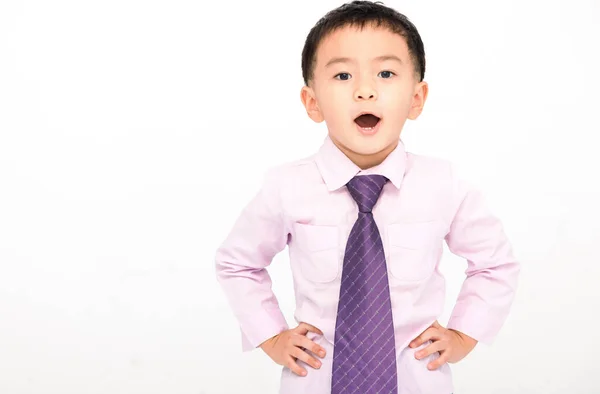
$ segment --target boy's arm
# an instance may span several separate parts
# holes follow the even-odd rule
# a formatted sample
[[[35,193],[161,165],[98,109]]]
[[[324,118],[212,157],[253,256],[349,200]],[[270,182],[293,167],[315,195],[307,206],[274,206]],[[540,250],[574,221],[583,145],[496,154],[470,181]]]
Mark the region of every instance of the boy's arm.
[[[453,172],[455,214],[446,241],[451,252],[467,260],[466,278],[463,284],[455,306],[449,320],[447,328],[456,330],[484,343],[490,344],[499,331],[507,317],[515,294],[520,266],[513,255],[512,248],[504,232],[501,222],[488,209],[482,194],[462,180],[456,179]]]
[[[283,217],[277,181],[274,171],[270,171],[260,190],[246,206],[236,221],[231,231],[216,253],[216,270],[217,278],[239,323],[242,335],[242,351],[250,351],[266,340],[289,328],[280,308],[276,297],[271,288],[272,282],[266,268],[271,262],[274,256],[286,247],[288,233]]]

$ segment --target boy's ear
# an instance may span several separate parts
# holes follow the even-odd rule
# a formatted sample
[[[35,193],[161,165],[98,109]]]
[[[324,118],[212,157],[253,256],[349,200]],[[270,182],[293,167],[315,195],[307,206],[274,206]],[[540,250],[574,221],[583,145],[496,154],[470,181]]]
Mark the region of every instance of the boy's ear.
[[[302,87],[301,94],[301,100],[305,108],[308,115],[314,122],[319,123],[323,121],[324,119],[323,115],[319,107],[315,97],[314,90],[310,87],[306,85]]]
[[[428,84],[424,81],[418,83],[415,87],[412,103],[409,111],[408,118],[412,120],[416,120],[423,110],[428,93]]]

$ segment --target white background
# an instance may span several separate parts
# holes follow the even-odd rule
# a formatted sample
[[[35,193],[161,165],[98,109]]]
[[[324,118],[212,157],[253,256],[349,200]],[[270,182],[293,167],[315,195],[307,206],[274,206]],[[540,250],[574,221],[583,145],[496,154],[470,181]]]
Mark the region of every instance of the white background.
[[[325,12],[342,4],[337,1],[36,1],[0,1],[0,394],[41,393],[138,393],[159,394],[276,393],[280,369],[260,350],[242,355],[238,327],[214,276],[214,255],[243,206],[256,191],[268,167],[313,153],[325,137],[326,129],[309,121],[299,99],[301,85],[300,56],[306,33]],[[385,3],[409,15],[425,41],[430,95],[421,118],[406,125],[402,136],[409,151],[452,159],[485,192],[493,209],[502,219],[523,267],[519,290],[511,315],[492,347],[480,346],[461,363],[453,365],[457,394],[600,393],[598,312],[600,308],[600,189],[598,139],[600,5],[598,1],[389,1]],[[274,288],[290,325],[294,326],[292,284],[285,252],[271,266]],[[449,283],[446,313],[439,319],[444,325],[459,289],[465,262],[447,253],[442,263]]]

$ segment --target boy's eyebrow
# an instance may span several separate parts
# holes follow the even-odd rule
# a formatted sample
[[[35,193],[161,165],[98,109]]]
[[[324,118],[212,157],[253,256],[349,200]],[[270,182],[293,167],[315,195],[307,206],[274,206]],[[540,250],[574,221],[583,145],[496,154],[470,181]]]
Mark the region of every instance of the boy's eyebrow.
[[[339,63],[350,63],[354,62],[349,58],[345,57],[336,57],[338,58],[333,58],[329,60],[325,66],[325,68],[329,67],[334,64]]]
[[[398,56],[394,55],[383,55],[374,59],[375,61],[379,61],[380,62],[388,60],[392,60],[396,61],[400,63],[403,63],[401,59]]]
[[[329,67],[334,64],[339,63],[351,63],[355,62],[351,59],[346,57],[337,57],[329,60],[325,66],[325,68]],[[385,61],[390,60],[396,61],[400,63],[403,63],[401,59],[398,56],[394,55],[381,55],[372,60],[376,62],[381,62]]]

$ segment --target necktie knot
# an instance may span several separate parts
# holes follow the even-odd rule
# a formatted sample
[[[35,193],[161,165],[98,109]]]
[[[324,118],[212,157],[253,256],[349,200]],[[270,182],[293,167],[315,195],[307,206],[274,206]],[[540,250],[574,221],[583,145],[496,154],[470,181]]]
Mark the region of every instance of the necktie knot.
[[[388,181],[387,178],[381,175],[365,175],[361,176],[356,176],[349,181],[347,185],[349,191],[358,206],[360,212],[367,213],[371,212],[378,199],[385,184]]]

